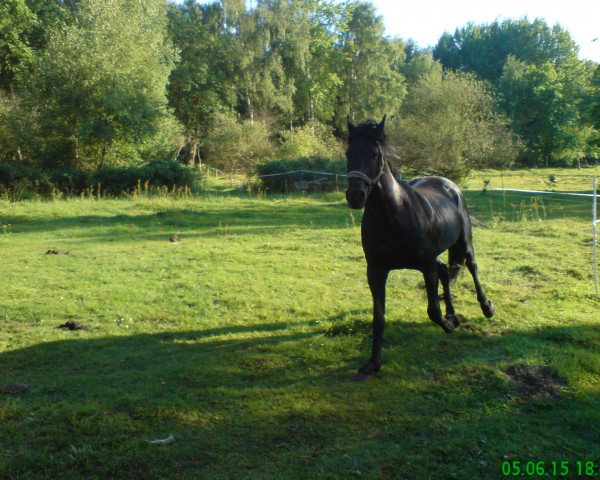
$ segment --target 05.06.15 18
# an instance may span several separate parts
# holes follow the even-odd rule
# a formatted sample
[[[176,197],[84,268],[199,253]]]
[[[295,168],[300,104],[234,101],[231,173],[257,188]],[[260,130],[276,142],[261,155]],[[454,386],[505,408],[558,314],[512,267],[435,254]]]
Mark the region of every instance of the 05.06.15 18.
[[[527,476],[532,477],[539,476],[552,475],[564,477],[570,477],[577,476],[589,478],[590,477],[600,476],[600,462],[588,460],[570,461],[566,460],[560,461],[529,461],[525,462],[516,460],[508,461],[502,461],[501,469],[504,476],[509,477],[520,477]]]

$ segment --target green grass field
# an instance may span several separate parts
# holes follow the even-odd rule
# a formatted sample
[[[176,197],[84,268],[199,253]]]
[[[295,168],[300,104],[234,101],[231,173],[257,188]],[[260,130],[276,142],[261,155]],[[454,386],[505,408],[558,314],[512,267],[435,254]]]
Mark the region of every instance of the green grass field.
[[[14,479],[308,479],[502,479],[502,462],[545,462],[547,475],[520,478],[587,478],[575,462],[600,461],[600,300],[594,295],[591,256],[591,209],[589,199],[573,203],[562,197],[507,196],[473,186],[467,197],[476,218],[485,225],[474,230],[475,244],[482,282],[497,311],[490,321],[481,314],[467,272],[455,284],[455,307],[468,320],[450,336],[427,319],[425,293],[418,272],[395,272],[390,276],[382,374],[367,382],[349,381],[369,353],[371,303],[360,242],[360,214],[347,209],[341,193],[313,196],[257,196],[212,190],[196,198],[143,197],[115,200],[76,199],[52,201],[0,202],[0,248],[2,252],[2,291],[0,297],[0,478]],[[86,330],[66,331],[55,327],[71,320],[85,324]],[[569,475],[553,474],[552,462],[569,461]],[[536,378],[508,374],[542,365]],[[1,390],[12,384],[28,384],[28,391],[10,394]],[[163,445],[148,442],[172,435],[176,442]],[[175,232],[180,236],[179,244],[168,241]],[[45,254],[53,248],[68,254]]]

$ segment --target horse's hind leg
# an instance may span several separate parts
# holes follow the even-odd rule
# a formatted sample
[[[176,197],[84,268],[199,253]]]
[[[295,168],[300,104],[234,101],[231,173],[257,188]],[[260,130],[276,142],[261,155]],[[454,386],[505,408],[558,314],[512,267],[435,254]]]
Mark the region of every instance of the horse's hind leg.
[[[437,261],[434,261],[433,264],[424,269],[423,272],[427,293],[428,301],[428,307],[427,311],[430,319],[442,327],[446,333],[451,333],[455,327],[454,321],[442,316],[442,314],[439,302],[438,289],[440,274]],[[444,295],[449,294],[449,289],[444,288]]]
[[[477,264],[475,260],[473,250],[469,249],[466,255],[466,263],[467,267],[473,278],[474,283],[476,291],[478,301],[480,304],[481,309],[483,313],[486,318],[491,318],[494,313],[494,307],[492,302],[488,300],[482,289],[478,276],[478,269]]]
[[[454,327],[458,327],[460,320],[460,316],[455,314],[455,311],[452,302],[451,294],[450,289],[450,275],[449,270],[447,265],[445,264],[438,258],[437,260],[438,272],[439,278],[442,285],[443,292],[443,296],[446,308],[445,310],[446,314],[446,319],[453,323]]]

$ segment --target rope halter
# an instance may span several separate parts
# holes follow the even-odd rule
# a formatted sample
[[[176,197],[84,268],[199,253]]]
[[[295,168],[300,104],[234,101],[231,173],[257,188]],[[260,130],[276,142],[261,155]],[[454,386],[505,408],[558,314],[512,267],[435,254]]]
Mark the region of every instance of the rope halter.
[[[383,160],[383,156],[380,152],[379,159],[380,157],[382,161],[379,173],[373,178],[371,178],[362,172],[358,171],[352,171],[348,172],[347,177],[348,179],[352,178],[356,178],[361,180],[365,182],[368,186],[367,197],[368,197],[372,189],[380,180],[384,173],[384,167],[385,163]]]

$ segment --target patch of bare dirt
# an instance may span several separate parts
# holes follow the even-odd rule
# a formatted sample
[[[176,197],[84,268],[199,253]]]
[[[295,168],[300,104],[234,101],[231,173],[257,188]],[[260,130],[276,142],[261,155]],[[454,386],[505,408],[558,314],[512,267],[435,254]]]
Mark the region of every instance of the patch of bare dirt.
[[[80,322],[74,321],[69,321],[65,323],[58,326],[57,328],[68,330],[83,330],[87,328],[82,324]]]
[[[20,384],[17,383],[13,384],[6,384],[2,386],[0,390],[4,393],[11,394],[17,394],[25,392],[29,390],[30,386],[26,384]]]
[[[528,398],[534,397],[542,400],[557,399],[561,396],[567,384],[566,380],[560,376],[552,367],[540,365],[515,365],[506,369],[505,372],[508,376],[513,387],[521,396]]]

